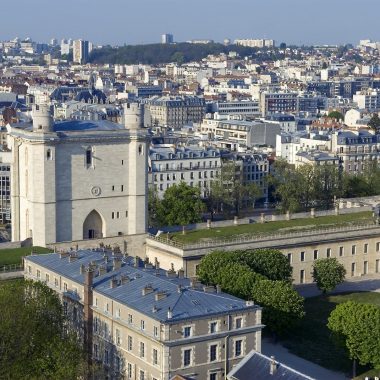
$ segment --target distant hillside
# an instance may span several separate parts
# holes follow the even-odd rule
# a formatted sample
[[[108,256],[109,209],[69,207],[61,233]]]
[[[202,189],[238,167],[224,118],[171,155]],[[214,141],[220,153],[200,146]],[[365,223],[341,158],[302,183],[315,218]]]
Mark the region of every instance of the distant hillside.
[[[176,62],[180,64],[192,61],[198,61],[210,54],[229,53],[231,50],[237,52],[241,57],[250,56],[256,57],[257,48],[250,48],[233,45],[226,46],[218,43],[202,44],[178,43],[176,44],[160,44],[138,45],[130,45],[117,48],[106,46],[100,49],[94,49],[90,56],[90,62],[102,64],[104,63],[117,64],[156,64],[172,62]],[[269,55],[265,54],[259,58],[269,58]]]

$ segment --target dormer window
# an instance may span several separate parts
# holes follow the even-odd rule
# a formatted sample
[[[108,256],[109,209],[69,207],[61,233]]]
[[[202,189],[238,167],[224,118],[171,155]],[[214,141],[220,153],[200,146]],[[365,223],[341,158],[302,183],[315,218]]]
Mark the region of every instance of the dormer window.
[[[89,147],[86,149],[85,156],[85,161],[87,168],[93,166],[93,151],[91,147]]]

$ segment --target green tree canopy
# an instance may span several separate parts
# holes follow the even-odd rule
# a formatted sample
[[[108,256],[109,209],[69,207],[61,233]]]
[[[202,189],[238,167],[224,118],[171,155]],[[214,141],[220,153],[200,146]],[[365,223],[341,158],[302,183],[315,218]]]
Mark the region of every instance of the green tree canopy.
[[[268,279],[292,282],[292,268],[288,260],[281,251],[274,249],[259,249],[253,250],[236,251],[236,255],[241,263],[245,264],[253,271],[264,276]]]
[[[336,258],[322,258],[324,259],[319,259],[314,262],[312,276],[318,287],[324,293],[334,290],[336,286],[343,282],[345,278],[346,272],[343,264],[339,263]]]
[[[40,282],[24,281],[5,281],[0,284],[0,378],[7,379],[77,379],[88,375],[88,370],[85,358],[85,354],[78,339],[76,334],[69,331],[58,294]]]
[[[370,304],[362,304],[350,301],[337,305],[328,318],[328,328],[333,332],[336,339],[339,344],[343,344],[347,350],[351,359],[359,361],[361,365],[370,364],[376,368],[380,368],[380,310],[377,306]]]
[[[342,113],[338,111],[332,111],[330,112],[329,112],[328,116],[329,118],[333,118],[339,121],[340,120],[344,120],[344,117]]]
[[[376,132],[376,134],[379,134],[380,132],[380,119],[378,114],[376,113],[375,112],[368,123],[368,126]]]
[[[201,221],[201,214],[204,209],[204,204],[200,197],[200,192],[199,188],[189,186],[184,181],[179,184],[175,184],[167,189],[164,194],[162,201],[160,202],[158,212],[157,211],[158,219],[162,225],[176,226],[178,225],[183,226]]]
[[[263,307],[263,321],[271,331],[281,335],[286,331],[305,315],[304,310],[304,300],[294,289],[290,283],[281,281],[262,280],[255,283],[252,289],[252,299],[261,306]]]

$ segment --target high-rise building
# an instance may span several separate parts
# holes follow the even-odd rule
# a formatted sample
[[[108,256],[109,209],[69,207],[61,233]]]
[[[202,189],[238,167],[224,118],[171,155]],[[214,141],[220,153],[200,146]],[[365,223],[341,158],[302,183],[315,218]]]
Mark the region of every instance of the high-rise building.
[[[89,41],[83,40],[79,39],[81,40],[74,40],[73,45],[73,62],[76,63],[83,64],[87,62],[89,58],[89,54],[92,49],[92,44],[89,43]]]
[[[72,44],[67,40],[62,38],[60,46],[61,50],[61,55],[68,55],[70,52],[71,47],[72,49]]]
[[[162,34],[161,39],[161,43],[164,44],[169,44],[174,42],[174,39],[172,34]]]

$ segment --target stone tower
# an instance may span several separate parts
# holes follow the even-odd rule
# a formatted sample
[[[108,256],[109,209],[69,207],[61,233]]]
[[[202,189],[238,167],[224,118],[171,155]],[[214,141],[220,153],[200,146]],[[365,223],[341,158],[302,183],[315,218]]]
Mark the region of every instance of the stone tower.
[[[147,199],[148,185],[147,176],[148,154],[148,147],[146,130],[143,127],[143,120],[144,112],[143,105],[136,103],[126,103],[124,106],[124,127],[130,131],[129,157],[128,174],[129,191],[128,220],[128,228],[129,234],[138,234],[146,232],[147,226]]]
[[[54,128],[54,123],[53,118],[50,111],[50,104],[34,104],[32,110],[33,128],[33,132],[39,132],[46,133],[53,132]]]

